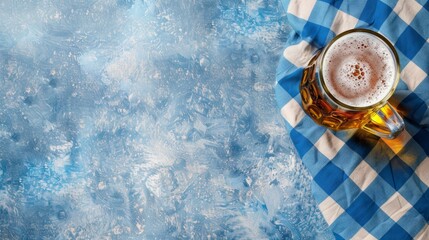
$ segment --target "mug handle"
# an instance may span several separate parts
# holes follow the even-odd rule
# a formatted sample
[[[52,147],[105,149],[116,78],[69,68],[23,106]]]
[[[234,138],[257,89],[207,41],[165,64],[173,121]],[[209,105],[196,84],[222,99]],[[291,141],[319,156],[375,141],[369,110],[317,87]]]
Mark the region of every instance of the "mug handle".
[[[370,120],[364,125],[360,128],[368,132],[383,138],[393,139],[399,135],[404,129],[404,122],[402,118],[394,108],[387,102],[383,106],[370,114]]]

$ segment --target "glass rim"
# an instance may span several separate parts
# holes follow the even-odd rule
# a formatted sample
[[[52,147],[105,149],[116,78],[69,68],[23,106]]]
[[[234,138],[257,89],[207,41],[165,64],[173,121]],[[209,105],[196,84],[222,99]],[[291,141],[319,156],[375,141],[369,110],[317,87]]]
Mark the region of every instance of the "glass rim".
[[[324,90],[331,100],[340,106],[347,109],[354,110],[364,110],[371,109],[377,106],[384,104],[393,94],[399,82],[400,78],[400,64],[399,57],[396,50],[393,45],[386,37],[379,33],[368,29],[357,28],[355,29],[348,30],[341,33],[336,36],[328,43],[323,50],[319,67],[319,76],[321,84]],[[361,32],[369,34],[377,38],[387,45],[391,52],[393,56],[396,69],[395,70],[395,78],[391,88],[384,98],[377,102],[371,105],[361,107],[353,106],[344,103],[336,98],[330,91],[326,85],[324,80],[323,73],[323,66],[325,55],[327,51],[336,41],[344,36],[353,33],[357,32]]]

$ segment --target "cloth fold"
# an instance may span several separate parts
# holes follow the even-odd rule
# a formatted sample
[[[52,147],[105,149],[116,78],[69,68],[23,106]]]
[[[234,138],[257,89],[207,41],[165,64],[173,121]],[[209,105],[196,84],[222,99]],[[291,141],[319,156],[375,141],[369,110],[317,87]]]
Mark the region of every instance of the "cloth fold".
[[[429,109],[429,60],[429,0],[402,0],[398,1],[386,0],[353,1],[339,0],[283,0],[289,23],[294,30],[291,35],[278,65],[275,90],[278,105],[293,143],[299,155],[313,177],[312,191],[322,213],[337,239],[429,239]],[[367,28],[381,33],[393,43],[398,52],[401,64],[401,79],[396,91],[389,102],[396,107],[405,120],[405,131],[397,138],[393,140],[382,139],[368,134],[361,130],[353,130],[336,132],[317,125],[302,111],[299,85],[305,64],[317,50],[322,48],[337,34],[352,28]]]

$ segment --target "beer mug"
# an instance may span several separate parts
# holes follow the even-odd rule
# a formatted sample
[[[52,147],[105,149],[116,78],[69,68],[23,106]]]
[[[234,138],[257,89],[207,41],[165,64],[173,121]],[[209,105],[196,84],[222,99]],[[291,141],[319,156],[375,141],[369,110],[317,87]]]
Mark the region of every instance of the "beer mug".
[[[338,35],[323,49],[317,53],[309,62],[304,70],[300,85],[300,93],[304,110],[316,123],[334,130],[354,129],[359,128],[383,138],[392,139],[399,135],[404,128],[404,121],[398,113],[388,102],[399,81],[400,75],[399,58],[392,44],[382,35],[373,31],[365,29],[352,29]]]

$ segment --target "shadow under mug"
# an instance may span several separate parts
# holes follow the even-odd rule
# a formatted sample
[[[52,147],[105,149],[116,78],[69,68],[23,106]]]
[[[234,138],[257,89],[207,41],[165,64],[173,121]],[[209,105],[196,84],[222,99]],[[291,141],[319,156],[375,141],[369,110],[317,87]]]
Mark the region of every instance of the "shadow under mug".
[[[334,130],[361,129],[383,138],[393,139],[404,130],[404,121],[398,113],[388,102],[399,81],[400,75],[400,68],[398,55],[394,47],[385,37],[378,33],[367,29],[352,29],[338,35],[323,49],[315,54],[305,68],[300,85],[300,93],[304,111],[318,124]],[[374,89],[380,87],[381,81],[386,81],[386,76],[391,80],[382,92]],[[388,68],[379,66],[380,57],[390,63]],[[367,91],[372,91],[373,102],[364,101],[367,95]],[[380,56],[380,48],[385,49],[384,56]],[[337,49],[344,46],[349,46],[341,51]],[[336,47],[336,53],[332,53]],[[353,102],[355,98],[359,101]],[[359,83],[365,80],[364,84]]]

